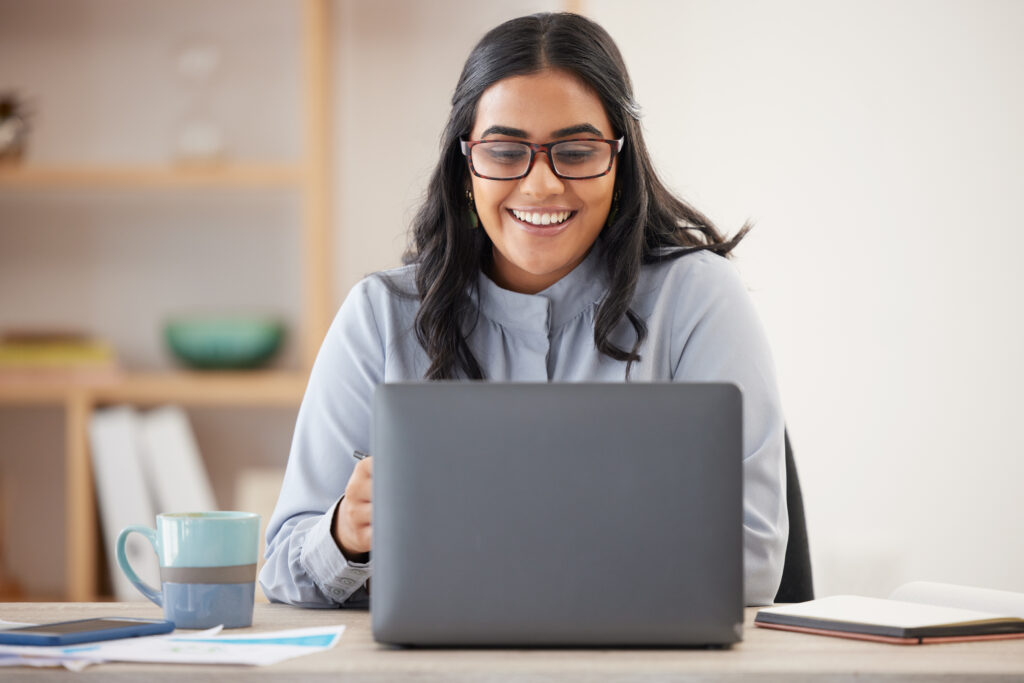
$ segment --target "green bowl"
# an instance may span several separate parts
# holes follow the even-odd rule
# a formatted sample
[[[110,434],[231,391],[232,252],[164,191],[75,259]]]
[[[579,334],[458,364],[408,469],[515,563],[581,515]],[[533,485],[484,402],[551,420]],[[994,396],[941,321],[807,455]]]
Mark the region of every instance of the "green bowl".
[[[256,368],[268,362],[279,348],[284,335],[284,326],[280,321],[270,318],[248,317],[193,317],[172,319],[165,324],[164,333],[166,342],[177,358],[192,368],[227,370]]]

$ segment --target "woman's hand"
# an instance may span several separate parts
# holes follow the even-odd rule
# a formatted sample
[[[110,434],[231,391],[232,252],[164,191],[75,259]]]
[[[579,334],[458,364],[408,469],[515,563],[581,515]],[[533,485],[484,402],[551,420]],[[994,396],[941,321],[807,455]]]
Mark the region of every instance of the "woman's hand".
[[[364,562],[368,559],[365,555],[370,552],[372,535],[371,514],[372,470],[373,466],[373,457],[366,457],[358,462],[346,486],[344,497],[338,509],[333,528],[333,536],[346,558],[351,561]]]

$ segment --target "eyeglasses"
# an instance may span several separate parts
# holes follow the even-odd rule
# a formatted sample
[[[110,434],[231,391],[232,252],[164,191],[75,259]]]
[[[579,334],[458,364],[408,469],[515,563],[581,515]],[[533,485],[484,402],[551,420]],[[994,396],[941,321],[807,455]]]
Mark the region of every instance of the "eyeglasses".
[[[544,153],[548,155],[553,173],[559,178],[575,180],[602,177],[610,172],[614,158],[624,146],[624,136],[616,140],[590,139],[573,139],[541,144],[499,140],[460,140],[462,152],[468,159],[471,172],[479,178],[498,180],[512,180],[526,177],[531,170],[537,154]]]

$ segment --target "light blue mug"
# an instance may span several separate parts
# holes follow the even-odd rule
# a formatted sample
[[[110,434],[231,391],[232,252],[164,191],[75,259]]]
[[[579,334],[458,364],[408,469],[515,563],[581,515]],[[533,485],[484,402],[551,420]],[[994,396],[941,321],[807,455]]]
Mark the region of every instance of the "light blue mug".
[[[164,609],[165,617],[179,628],[192,629],[207,628],[223,624],[226,629],[251,626],[254,603],[260,517],[256,513],[219,511],[208,512],[159,514],[156,518],[156,529],[137,525],[126,527],[120,532],[116,544],[116,559],[121,569],[133,585],[146,597]],[[162,590],[158,591],[141,580],[129,564],[125,549],[126,538],[133,532],[139,533],[147,538],[158,555]]]

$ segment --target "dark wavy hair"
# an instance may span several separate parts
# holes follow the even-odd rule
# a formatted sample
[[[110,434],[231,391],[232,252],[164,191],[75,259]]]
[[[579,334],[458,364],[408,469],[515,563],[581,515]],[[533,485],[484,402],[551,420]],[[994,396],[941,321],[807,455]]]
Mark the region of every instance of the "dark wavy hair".
[[[610,288],[597,307],[593,339],[599,352],[626,363],[625,377],[628,381],[631,365],[642,358],[638,352],[648,333],[644,321],[629,308],[642,265],[669,260],[697,250],[709,250],[726,256],[752,226],[747,222],[732,239],[725,239],[707,217],[671,193],[658,178],[646,148],[632,85],[619,50],[607,32],[595,22],[573,13],[542,13],[510,20],[489,31],[470,53],[452,97],[452,109],[441,139],[441,156],[429,182],[426,197],[412,224],[410,246],[403,256],[404,264],[416,264],[416,293],[402,292],[395,282],[384,279],[392,291],[421,300],[415,322],[416,337],[432,361],[424,379],[486,378],[466,341],[479,316],[470,293],[478,284],[478,274],[491,263],[493,244],[483,229],[470,228],[466,190],[470,183],[467,160],[461,152],[460,137],[468,136],[474,123],[478,101],[485,90],[502,79],[552,69],[565,70],[583,81],[598,95],[613,127],[613,137],[625,136],[625,145],[619,156],[616,179],[617,205],[598,237]],[[637,333],[632,349],[622,349],[609,339],[624,315]]]

